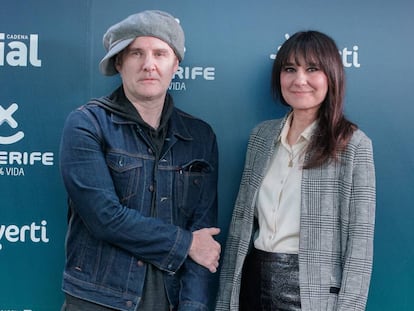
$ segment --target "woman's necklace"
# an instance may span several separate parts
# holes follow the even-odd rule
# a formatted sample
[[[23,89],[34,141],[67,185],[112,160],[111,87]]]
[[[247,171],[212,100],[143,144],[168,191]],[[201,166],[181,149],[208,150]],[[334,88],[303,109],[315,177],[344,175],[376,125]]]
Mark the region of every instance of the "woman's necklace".
[[[288,167],[293,167],[294,161],[302,152],[302,151],[304,148],[305,144],[301,144],[300,148],[295,153],[293,148],[291,145],[289,152],[289,158]]]
[[[297,126],[296,125],[296,130],[292,130],[294,129],[293,124],[293,115],[292,117],[289,129],[287,134],[286,141],[289,148],[286,149],[288,149],[289,157],[288,167],[292,167],[294,166],[294,162],[298,162],[298,160],[295,161],[295,159],[300,157],[303,153],[306,146],[307,146],[307,142],[306,140],[302,135],[304,131],[309,125],[308,123],[305,127],[304,124]],[[292,144],[288,143],[292,141]]]

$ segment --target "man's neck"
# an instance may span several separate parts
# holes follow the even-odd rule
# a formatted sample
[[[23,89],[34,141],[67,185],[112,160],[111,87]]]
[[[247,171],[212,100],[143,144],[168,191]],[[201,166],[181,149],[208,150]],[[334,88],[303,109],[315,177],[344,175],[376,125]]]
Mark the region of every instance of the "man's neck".
[[[164,105],[165,97],[161,99],[150,99],[137,101],[137,100],[131,102],[136,109],[143,120],[145,122],[156,130],[159,127],[163,109]]]

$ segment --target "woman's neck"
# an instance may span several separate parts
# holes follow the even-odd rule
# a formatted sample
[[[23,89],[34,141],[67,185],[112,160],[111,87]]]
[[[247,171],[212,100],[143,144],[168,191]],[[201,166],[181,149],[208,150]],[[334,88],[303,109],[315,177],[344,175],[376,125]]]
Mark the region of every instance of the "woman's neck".
[[[300,136],[306,128],[316,120],[316,114],[302,113],[300,113],[293,111],[290,127],[287,137],[287,140],[290,146],[294,145],[298,140]]]

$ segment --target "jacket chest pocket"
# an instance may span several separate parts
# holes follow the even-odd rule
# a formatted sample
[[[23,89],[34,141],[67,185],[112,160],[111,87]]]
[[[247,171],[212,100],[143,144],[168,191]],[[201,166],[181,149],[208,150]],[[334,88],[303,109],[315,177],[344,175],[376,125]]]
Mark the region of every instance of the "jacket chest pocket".
[[[191,217],[192,213],[201,197],[205,180],[212,171],[212,167],[206,160],[193,160],[181,166],[177,172],[176,176],[175,193],[176,203],[180,212],[187,218]]]
[[[138,190],[138,182],[140,178],[141,173],[143,164],[142,159],[119,153],[109,153],[106,155],[106,159],[112,178],[116,193],[120,201],[123,205],[127,205],[128,200],[132,197],[137,194]]]

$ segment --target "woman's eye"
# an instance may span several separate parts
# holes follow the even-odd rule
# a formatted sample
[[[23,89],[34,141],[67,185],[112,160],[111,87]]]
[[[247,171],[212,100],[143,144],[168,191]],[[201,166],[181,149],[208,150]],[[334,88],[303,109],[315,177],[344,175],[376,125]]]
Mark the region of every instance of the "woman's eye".
[[[290,72],[295,72],[295,69],[292,67],[286,67],[285,66],[284,71],[289,73]]]
[[[310,67],[306,70],[309,72],[314,72],[319,70],[319,68],[317,67]]]

